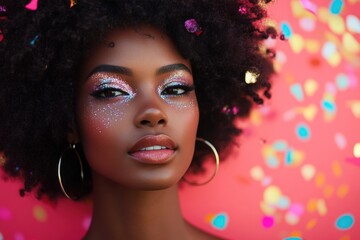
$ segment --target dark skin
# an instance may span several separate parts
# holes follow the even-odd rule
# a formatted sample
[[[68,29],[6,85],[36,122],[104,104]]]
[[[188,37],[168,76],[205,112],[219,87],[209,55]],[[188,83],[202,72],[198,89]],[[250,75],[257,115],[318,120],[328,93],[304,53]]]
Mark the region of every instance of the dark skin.
[[[115,44],[103,44],[94,48],[84,63],[79,82],[76,103],[76,115],[78,127],[69,134],[69,143],[81,143],[93,175],[93,213],[91,225],[84,239],[137,239],[146,240],[177,239],[181,240],[200,239],[219,239],[196,228],[185,221],[182,216],[178,196],[178,184],[190,165],[193,155],[199,118],[199,111],[194,88],[190,63],[179,54],[170,39],[156,29],[144,26],[138,29],[119,29],[111,31],[105,38],[105,42]]]

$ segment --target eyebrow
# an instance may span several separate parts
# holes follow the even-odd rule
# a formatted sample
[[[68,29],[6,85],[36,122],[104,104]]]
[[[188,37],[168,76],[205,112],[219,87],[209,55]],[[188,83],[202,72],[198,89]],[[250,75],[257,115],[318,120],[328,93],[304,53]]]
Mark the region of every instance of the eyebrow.
[[[103,72],[108,72],[121,74],[129,76],[133,76],[133,71],[130,69],[126,67],[121,66],[109,65],[104,64],[96,67],[89,73],[88,77],[96,73]],[[175,71],[184,70],[190,73],[191,74],[192,73],[190,69],[185,65],[181,63],[176,63],[178,64],[172,64],[161,67],[156,71],[156,75],[159,75]]]

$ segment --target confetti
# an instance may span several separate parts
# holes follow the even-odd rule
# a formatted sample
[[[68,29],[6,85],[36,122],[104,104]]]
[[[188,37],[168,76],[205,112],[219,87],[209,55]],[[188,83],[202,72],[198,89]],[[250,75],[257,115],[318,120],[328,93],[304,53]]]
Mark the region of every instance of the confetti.
[[[264,216],[262,220],[262,223],[263,227],[268,228],[269,228],[273,226],[275,221],[274,222],[274,218],[270,216]]]
[[[315,54],[319,52],[321,47],[319,41],[315,39],[306,39],[305,42],[305,47],[308,52],[312,54]],[[320,65],[320,63],[318,59],[314,57],[312,61],[312,65],[314,66],[316,66]]]
[[[290,24],[286,22],[282,22],[281,25],[280,24],[282,34],[284,34],[285,38],[288,39],[290,38],[292,34],[292,30],[290,25],[288,25]]]
[[[296,84],[291,85],[290,90],[291,94],[295,97],[295,99],[299,101],[303,101],[304,99],[304,97],[301,85],[298,83],[294,83]]]
[[[305,141],[309,139],[310,139],[311,135],[310,129],[306,124],[302,123],[300,124],[298,124],[296,128],[296,133],[299,139]]]
[[[44,208],[39,205],[38,205],[33,208],[33,214],[34,218],[40,222],[45,222],[47,219],[47,214]]]
[[[345,138],[344,134],[340,133],[336,133],[334,137],[335,142],[338,148],[342,150],[345,149],[345,148],[347,144],[346,138]]]
[[[347,76],[347,75],[341,73],[336,76],[336,82],[337,88],[342,91],[343,91],[349,88],[349,80]]]
[[[325,216],[327,213],[327,209],[325,201],[323,199],[319,199],[317,202],[317,208],[318,212],[321,216]]]
[[[360,158],[360,142],[358,143],[356,143],[353,148],[353,153],[355,158]]]
[[[345,31],[345,23],[343,19],[340,15],[330,15],[329,19],[328,20],[328,25],[331,31],[337,34],[343,34]]]
[[[285,221],[290,225],[295,225],[299,222],[300,218],[298,216],[291,213],[286,213],[285,217]]]
[[[346,161],[355,165],[359,167],[360,167],[360,158],[346,158]]]
[[[318,85],[317,81],[311,78],[309,79],[307,79],[304,84],[304,90],[307,96],[313,96],[318,89]]]
[[[33,0],[25,6],[27,9],[35,11],[36,9],[37,11],[38,1],[39,0]]]
[[[11,220],[12,216],[10,209],[6,208],[0,208],[0,220],[4,221],[8,221]]]
[[[264,177],[264,173],[262,168],[258,166],[253,167],[250,171],[250,174],[253,179],[257,181],[261,181]]]
[[[349,230],[354,224],[355,220],[353,215],[351,214],[344,214],[340,216],[336,219],[335,226],[340,230]]]
[[[360,34],[360,21],[358,17],[354,15],[348,15],[346,18],[346,23],[347,29],[351,32]]]
[[[264,201],[269,204],[274,205],[277,203],[280,198],[282,194],[280,188],[279,188],[276,186],[270,185],[272,186],[267,187],[264,192],[263,195]]]
[[[314,14],[317,14],[318,9],[316,5],[314,3],[309,0],[300,0],[301,3],[305,9]]]
[[[334,161],[332,164],[332,170],[335,177],[340,177],[342,174],[342,169],[340,163],[338,161]]]
[[[343,6],[343,0],[333,0],[330,5],[330,12],[333,14],[340,14],[342,10]]]
[[[289,38],[289,42],[290,46],[294,53],[300,53],[304,48],[305,44],[304,40],[302,36],[298,34],[291,34],[293,35]]]
[[[211,225],[216,229],[218,230],[222,230],[226,229],[228,224],[229,218],[227,214],[225,213],[220,213],[216,215],[215,215],[211,221]]]
[[[318,109],[316,105],[314,104],[312,104],[304,108],[300,108],[300,112],[301,111],[304,118],[308,121],[313,121],[318,111]]]
[[[287,237],[282,240],[302,240],[302,238],[298,237]]]
[[[304,179],[308,181],[310,181],[314,176],[316,172],[316,170],[314,166],[310,164],[305,164],[307,165],[302,166],[301,170],[301,174]]]
[[[307,230],[311,230],[312,229],[316,226],[317,222],[317,220],[315,219],[311,219],[308,223],[307,221],[306,228]]]
[[[302,18],[301,20],[300,18],[299,24],[301,28],[305,31],[309,32],[313,31],[316,27],[316,25],[314,19],[310,18]]]
[[[360,118],[360,101],[356,100],[354,101],[349,101],[347,102],[347,106],[350,107],[352,113],[356,118]]]
[[[349,186],[345,184],[343,185],[341,185],[337,190],[337,195],[339,198],[343,198],[346,197],[347,193],[348,195],[349,190]]]
[[[346,51],[347,51],[354,54],[358,54],[360,51],[360,45],[359,43],[354,36],[349,33],[345,33],[343,36],[342,41],[344,47]]]
[[[320,172],[315,176],[315,183],[317,187],[322,187],[325,183],[325,177],[324,173]]]

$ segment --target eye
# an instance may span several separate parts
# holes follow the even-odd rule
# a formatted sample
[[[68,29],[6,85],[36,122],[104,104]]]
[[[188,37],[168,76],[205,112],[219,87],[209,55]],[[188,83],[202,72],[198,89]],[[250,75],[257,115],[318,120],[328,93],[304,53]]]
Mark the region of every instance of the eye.
[[[192,86],[185,85],[181,84],[177,84],[175,85],[168,86],[160,93],[163,95],[172,95],[176,96],[180,95],[184,95],[194,90],[194,87]]]
[[[105,88],[97,90],[90,94],[96,98],[100,99],[113,98],[120,96],[129,96],[130,94],[120,89],[114,88]]]

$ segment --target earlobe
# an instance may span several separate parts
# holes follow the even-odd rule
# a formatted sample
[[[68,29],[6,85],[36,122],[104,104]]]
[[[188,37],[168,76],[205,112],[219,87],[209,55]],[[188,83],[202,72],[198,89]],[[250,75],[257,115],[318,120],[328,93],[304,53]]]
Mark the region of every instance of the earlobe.
[[[68,129],[70,130],[67,133],[67,140],[69,144],[75,144],[79,142],[79,136],[77,132],[72,129]]]

